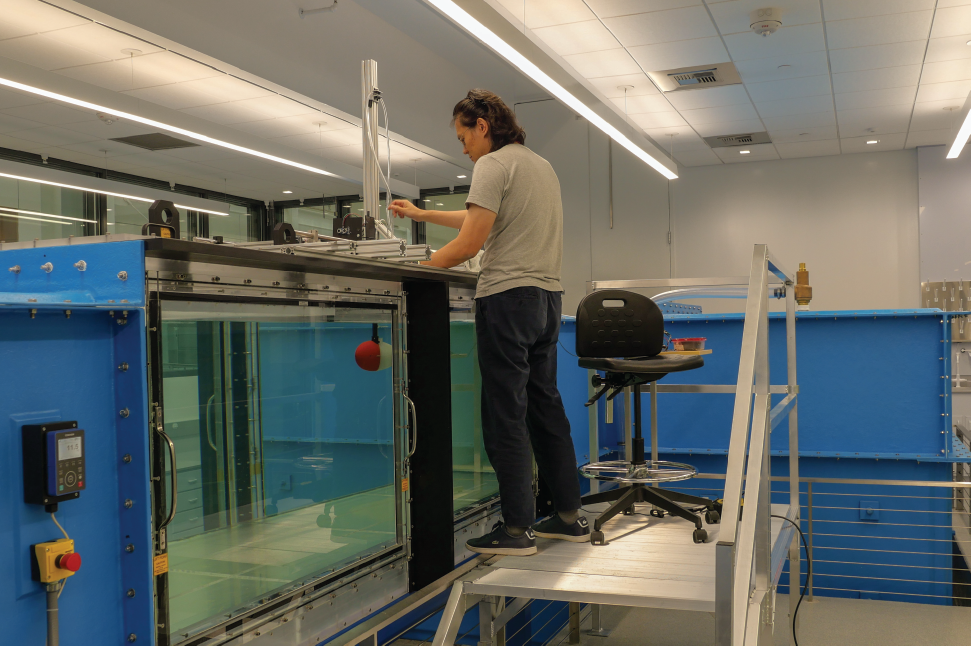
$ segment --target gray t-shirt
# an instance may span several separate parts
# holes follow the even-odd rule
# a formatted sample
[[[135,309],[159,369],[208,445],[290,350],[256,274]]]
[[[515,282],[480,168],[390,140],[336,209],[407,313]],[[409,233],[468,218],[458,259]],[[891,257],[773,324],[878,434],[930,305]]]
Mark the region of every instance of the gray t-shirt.
[[[533,286],[554,292],[562,292],[560,283],[563,243],[563,215],[559,181],[549,162],[521,144],[509,144],[480,158],[475,163],[467,205],[474,204],[497,213],[497,218],[485,243],[476,296],[480,298],[518,287]]]

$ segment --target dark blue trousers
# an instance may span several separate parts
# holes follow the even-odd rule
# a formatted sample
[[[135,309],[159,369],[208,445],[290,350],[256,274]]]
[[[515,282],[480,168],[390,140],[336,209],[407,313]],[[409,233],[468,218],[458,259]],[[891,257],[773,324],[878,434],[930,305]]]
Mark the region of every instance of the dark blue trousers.
[[[503,517],[506,525],[525,528],[535,522],[535,498],[532,486],[533,474],[531,448],[542,479],[552,491],[554,508],[558,511],[571,511],[580,508],[580,492],[575,454],[570,427],[557,386],[557,347],[561,313],[561,294],[547,291],[537,287],[520,287],[476,300],[476,329],[479,365],[482,379],[482,421],[484,445],[498,479]]]

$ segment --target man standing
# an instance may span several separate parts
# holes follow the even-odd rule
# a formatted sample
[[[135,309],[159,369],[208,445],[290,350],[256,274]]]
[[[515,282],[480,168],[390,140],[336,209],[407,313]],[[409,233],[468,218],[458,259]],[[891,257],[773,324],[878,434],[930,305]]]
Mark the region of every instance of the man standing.
[[[561,312],[562,208],[559,181],[549,163],[524,146],[525,134],[511,109],[496,94],[476,88],[453,108],[453,124],[464,151],[475,165],[465,212],[422,211],[406,200],[394,200],[389,207],[398,216],[460,229],[457,238],[433,254],[426,264],[450,269],[475,256],[484,247],[476,297],[476,330],[482,386],[482,419],[484,444],[499,482],[503,524],[484,536],[467,542],[468,549],[484,554],[529,555],[536,553],[535,536],[582,542],[589,538],[588,522],[579,515],[580,495],[574,448],[567,419],[557,386],[557,347]],[[551,491],[556,514],[536,524],[530,446],[542,478]]]

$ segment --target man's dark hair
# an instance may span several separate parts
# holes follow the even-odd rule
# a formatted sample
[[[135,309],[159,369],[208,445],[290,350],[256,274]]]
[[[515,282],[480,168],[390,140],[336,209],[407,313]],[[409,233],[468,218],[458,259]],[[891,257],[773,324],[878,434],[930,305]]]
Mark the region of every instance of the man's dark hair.
[[[525,144],[525,130],[519,125],[515,114],[498,95],[483,89],[471,89],[466,97],[457,103],[453,109],[452,118],[452,123],[459,122],[463,127],[468,128],[475,126],[479,118],[483,119],[489,124],[489,133],[492,143],[492,151],[496,151],[508,144],[513,143]]]

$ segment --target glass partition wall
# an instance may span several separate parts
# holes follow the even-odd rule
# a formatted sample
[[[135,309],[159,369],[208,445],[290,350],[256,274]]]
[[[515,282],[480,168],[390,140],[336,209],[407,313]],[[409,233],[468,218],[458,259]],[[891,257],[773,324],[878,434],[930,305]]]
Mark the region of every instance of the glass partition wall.
[[[394,386],[400,368],[397,311],[393,304],[325,304],[315,305],[165,300],[161,302],[161,347],[165,429],[175,443],[178,506],[168,530],[168,609],[173,642],[178,642],[277,590],[295,585],[403,543],[402,502],[394,485],[399,476],[401,450],[395,428],[401,409]],[[391,369],[369,372],[356,366],[355,349],[375,333],[394,348],[396,361]]]
[[[453,507],[456,514],[490,500],[498,495],[498,485],[495,474],[484,449],[481,422],[481,381],[477,356],[474,315],[468,311],[453,311],[450,316],[450,351],[451,355],[453,495]]]

